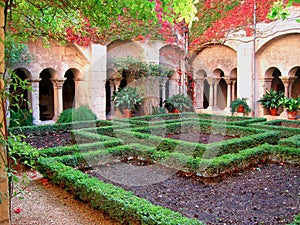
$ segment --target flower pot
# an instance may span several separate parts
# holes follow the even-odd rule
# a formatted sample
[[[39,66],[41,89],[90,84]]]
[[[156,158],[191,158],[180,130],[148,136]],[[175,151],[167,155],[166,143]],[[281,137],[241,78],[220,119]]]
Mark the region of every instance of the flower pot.
[[[124,115],[123,113],[124,118],[131,118],[132,116],[132,111],[128,109],[123,109],[123,111]]]
[[[289,121],[290,120],[296,120],[297,110],[295,111],[287,111]]]
[[[179,110],[178,109],[174,109],[173,112],[174,113],[179,113]]]
[[[276,108],[270,108],[270,115],[273,116],[277,116],[277,113],[278,109]]]
[[[237,108],[237,112],[240,113],[244,113],[244,106],[243,105],[239,105]]]

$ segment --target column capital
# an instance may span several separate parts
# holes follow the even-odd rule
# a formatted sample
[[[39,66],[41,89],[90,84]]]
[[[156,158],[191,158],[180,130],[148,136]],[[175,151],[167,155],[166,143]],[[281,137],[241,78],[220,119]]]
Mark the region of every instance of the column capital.
[[[53,84],[54,84],[56,88],[62,88],[64,83],[66,79],[67,78],[62,78],[58,79],[56,78],[52,78],[50,79]]]
[[[216,82],[216,78],[214,77],[207,77],[206,79],[209,84],[210,85],[214,85]]]
[[[43,79],[39,78],[31,78],[27,80],[32,83],[37,82],[39,82]]]

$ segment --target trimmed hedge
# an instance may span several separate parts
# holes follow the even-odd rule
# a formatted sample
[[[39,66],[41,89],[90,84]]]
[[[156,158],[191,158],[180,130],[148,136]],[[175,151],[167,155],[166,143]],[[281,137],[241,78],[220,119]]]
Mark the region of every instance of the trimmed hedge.
[[[45,125],[33,126],[29,126],[19,127],[9,128],[9,132],[13,133],[14,134],[27,134],[38,135],[45,134],[48,132],[56,132],[69,130],[75,130],[85,128],[96,127],[111,126],[113,122],[106,120],[91,120],[93,121],[75,122],[69,123],[55,124]]]
[[[97,150],[102,149],[104,149],[123,144],[123,142],[117,139],[111,139],[113,140],[98,142],[81,144],[69,146],[64,146],[66,147],[61,146],[59,147],[45,148],[39,151],[41,156],[47,157],[51,157],[67,155],[71,155],[76,153],[80,153]]]
[[[296,121],[286,120],[278,119],[280,120],[274,120],[265,122],[250,124],[249,126],[254,128],[261,129],[269,130],[279,132],[281,138],[285,138],[290,137],[296,135],[300,135],[300,121]],[[281,124],[283,123],[293,125],[294,123],[295,127],[290,127],[282,125]]]
[[[61,163],[46,159],[40,159],[38,169],[45,177],[50,179],[54,183],[63,187],[81,200],[90,204],[93,208],[101,210],[108,214],[113,219],[122,223],[135,224],[145,224],[152,225],[163,224],[176,225],[180,224],[191,225],[198,225],[205,224],[195,219],[191,219],[184,217],[179,213],[173,211],[160,206],[154,205],[147,200],[137,197],[131,192],[125,191],[124,189],[116,187],[110,184],[104,183],[95,178],[91,178],[86,174],[72,168]]]
[[[296,148],[300,148],[300,135],[295,135],[290,137],[289,138],[283,139],[282,139],[279,141],[279,145],[290,147]]]
[[[201,123],[200,126],[190,123],[183,123],[177,124],[169,124],[165,126],[156,126],[149,128],[147,127],[137,128],[130,130],[120,130],[118,133],[118,138],[122,139],[127,144],[137,143],[154,147],[159,151],[179,152],[196,157],[201,157],[210,158],[229,153],[233,153],[265,143],[273,144],[277,144],[279,140],[279,135],[275,132],[235,126],[227,126],[225,127],[217,125],[213,127],[215,133],[221,132],[228,134],[244,136],[240,138],[226,140],[209,144],[206,144],[189,142],[156,136],[151,134],[151,132],[159,133],[160,130],[166,130],[165,133],[173,133],[185,131],[184,129],[205,132],[209,132],[212,128],[209,124]]]

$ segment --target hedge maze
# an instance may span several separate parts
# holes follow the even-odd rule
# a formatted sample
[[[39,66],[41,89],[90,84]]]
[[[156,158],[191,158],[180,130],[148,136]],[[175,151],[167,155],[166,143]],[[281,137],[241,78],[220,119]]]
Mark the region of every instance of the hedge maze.
[[[88,203],[93,207],[109,214],[111,218],[124,223],[133,224],[205,224],[195,219],[190,219],[163,207],[155,205],[144,199],[139,198],[132,193],[90,177],[82,171],[82,169],[122,160],[136,159],[158,164],[181,171],[190,173],[206,178],[215,177],[234,172],[263,163],[282,162],[300,166],[300,121],[281,120],[267,121],[263,118],[240,117],[190,113],[181,114],[165,114],[152,116],[136,117],[129,119],[118,119],[111,121],[93,121],[78,123],[19,128],[12,130],[13,133],[38,134],[51,131],[70,130],[75,141],[75,145],[57,147],[42,149],[38,161],[38,170],[47,178],[71,192],[83,201]],[[191,134],[203,133],[222,136],[229,135],[230,139],[204,144],[196,140],[192,142],[170,138],[172,134],[181,135]]]

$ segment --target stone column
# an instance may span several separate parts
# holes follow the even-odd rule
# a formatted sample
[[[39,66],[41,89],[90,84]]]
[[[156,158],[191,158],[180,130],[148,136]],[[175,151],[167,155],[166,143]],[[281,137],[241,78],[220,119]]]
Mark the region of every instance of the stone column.
[[[169,79],[165,77],[163,78],[161,78],[161,82],[162,96],[162,103],[166,98],[166,88],[165,88],[167,80]]]
[[[227,97],[226,102],[227,100],[226,104],[227,102],[226,107],[228,109],[230,109],[230,104],[232,100],[232,95],[231,91],[232,87],[231,89],[232,85],[232,80],[231,82],[230,78],[224,78],[225,81],[227,85]]]
[[[204,83],[204,79],[202,78],[196,78],[195,81],[195,90],[194,90],[195,92],[196,104],[195,108],[198,109],[203,109],[203,101],[204,101],[203,97]]]
[[[82,79],[74,79],[75,89],[74,104],[74,108],[78,108],[80,105],[78,104],[79,100],[78,102],[79,95],[78,97],[79,91],[80,81],[81,83]]]
[[[36,78],[38,79],[30,79],[29,81],[31,84],[32,90],[30,98],[31,98],[31,103],[33,118],[33,124],[37,125],[41,123],[40,116],[39,99],[39,83],[41,80],[41,78]]]
[[[57,120],[60,114],[63,110],[63,94],[62,90],[65,79],[66,78],[60,79],[51,78],[52,84],[53,82],[54,94],[54,115],[53,120]]]
[[[281,79],[284,85],[285,90],[284,92],[285,96],[290,97],[291,95],[291,93],[289,92],[291,84],[290,78],[286,76],[282,77]]]
[[[213,100],[214,98],[213,104],[213,108],[216,109],[218,108],[217,103],[217,98],[218,100],[217,96],[218,92],[218,87],[220,79],[215,79],[214,82],[213,86],[214,90],[213,91],[214,95]]]
[[[236,80],[232,80],[231,89],[231,96],[232,96],[231,100],[234,100],[236,95],[235,87],[236,85]]]
[[[212,109],[214,105],[214,78],[210,77],[209,77],[207,78],[206,78],[209,85],[210,85],[209,90],[209,105],[208,109]]]

